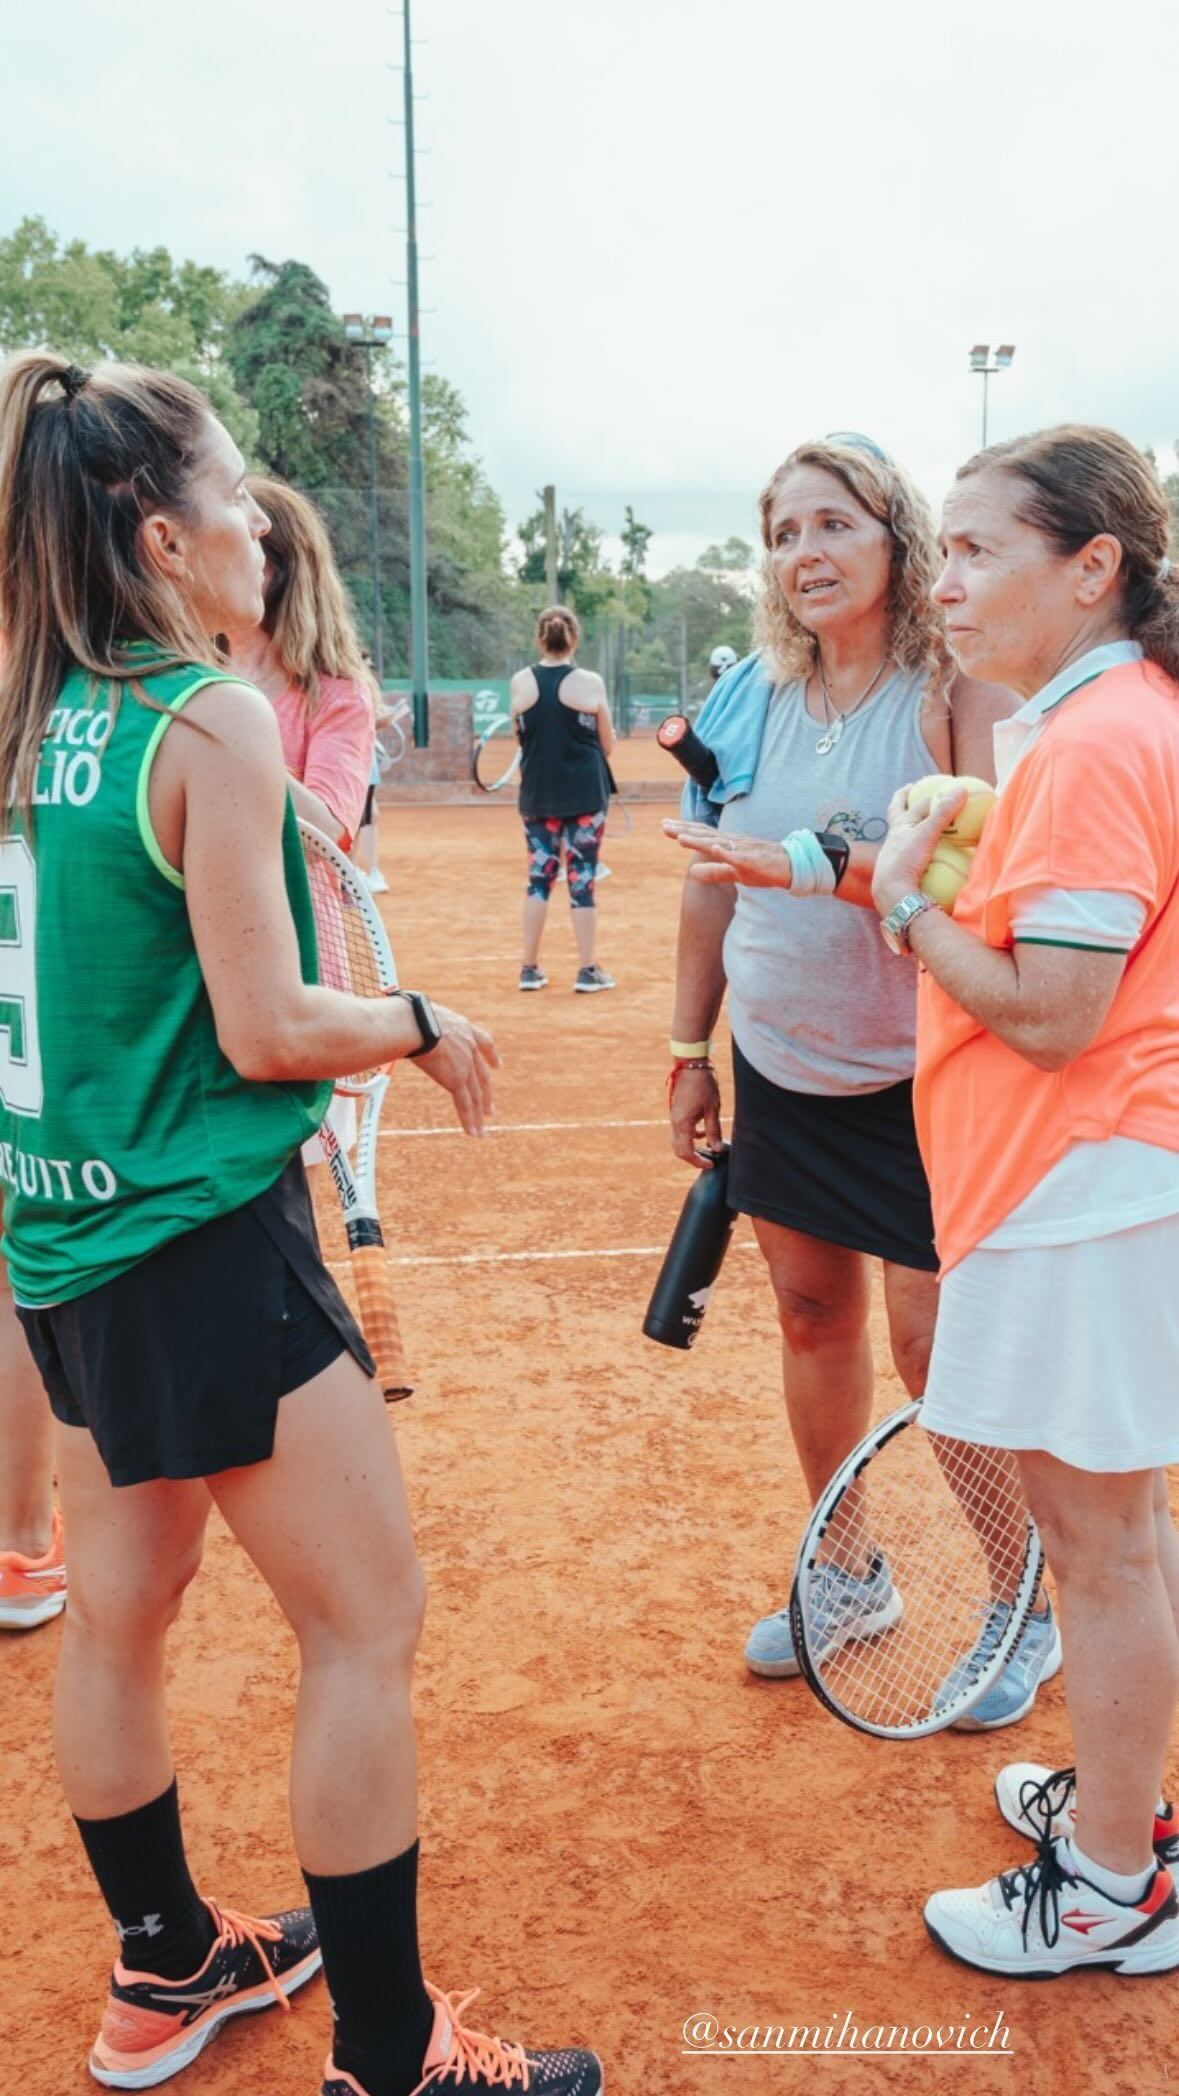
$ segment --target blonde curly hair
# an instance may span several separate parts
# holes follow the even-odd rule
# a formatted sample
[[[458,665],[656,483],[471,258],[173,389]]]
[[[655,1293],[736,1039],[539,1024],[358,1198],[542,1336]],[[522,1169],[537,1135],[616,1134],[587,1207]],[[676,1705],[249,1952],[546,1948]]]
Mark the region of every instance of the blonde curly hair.
[[[782,682],[808,677],[817,660],[818,642],[790,611],[772,570],[770,518],[784,480],[798,467],[814,466],[835,476],[855,501],[888,529],[892,547],[889,611],[891,619],[890,655],[903,670],[927,670],[936,691],[945,695],[955,673],[940,614],[929,596],[939,568],[934,523],[927,503],[905,474],[875,447],[829,438],[799,445],[777,468],[758,499],[763,546],[762,589],[755,625],[755,641],[775,677]]]

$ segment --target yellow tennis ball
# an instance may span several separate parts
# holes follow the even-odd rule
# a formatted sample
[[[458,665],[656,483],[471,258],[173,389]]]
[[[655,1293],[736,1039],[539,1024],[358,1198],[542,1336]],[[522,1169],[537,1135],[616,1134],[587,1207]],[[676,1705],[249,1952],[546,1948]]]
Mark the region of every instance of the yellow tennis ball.
[[[952,793],[965,789],[969,797],[944,834],[947,838],[970,844],[977,843],[986,820],[997,798],[995,790],[986,782],[972,775],[928,775],[909,788],[908,807],[922,817],[939,801],[946,799]]]
[[[951,908],[970,871],[975,848],[947,843],[943,837],[938,844],[931,861],[920,881],[921,891],[946,911]]]

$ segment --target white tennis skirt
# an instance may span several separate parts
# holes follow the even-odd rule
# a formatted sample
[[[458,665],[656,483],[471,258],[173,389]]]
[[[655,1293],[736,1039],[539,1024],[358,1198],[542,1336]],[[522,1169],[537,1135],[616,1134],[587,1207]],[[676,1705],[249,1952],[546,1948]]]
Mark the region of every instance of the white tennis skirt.
[[[1179,1464],[1179,1216],[1170,1216],[1105,1236],[1057,1246],[971,1252],[942,1281],[922,1422],[931,1431],[1009,1450],[1043,1450],[1069,1465],[1092,1472],[1121,1472]]]

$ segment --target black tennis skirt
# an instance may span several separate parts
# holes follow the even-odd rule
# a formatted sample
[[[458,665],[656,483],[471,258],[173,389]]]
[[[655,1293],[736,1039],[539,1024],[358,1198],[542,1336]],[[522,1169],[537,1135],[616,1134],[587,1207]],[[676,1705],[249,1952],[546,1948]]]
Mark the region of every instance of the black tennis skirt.
[[[178,1235],[109,1283],[54,1307],[17,1309],[54,1414],[63,1424],[90,1430],[114,1486],[132,1485],[156,1479],[191,1479],[266,1460],[273,1454],[278,1404],[348,1350],[370,1376],[374,1367],[358,1327],[321,1258],[303,1166],[297,1153],[272,1186],[249,1203]]]
[[[771,1083],[754,1068],[733,1042],[735,1101],[729,1167],[729,1201],[737,1211],[903,1266],[931,1272],[938,1271],[928,1184],[918,1150],[913,1115],[911,1081],[901,1082],[870,1093],[839,1097],[798,1093]]]

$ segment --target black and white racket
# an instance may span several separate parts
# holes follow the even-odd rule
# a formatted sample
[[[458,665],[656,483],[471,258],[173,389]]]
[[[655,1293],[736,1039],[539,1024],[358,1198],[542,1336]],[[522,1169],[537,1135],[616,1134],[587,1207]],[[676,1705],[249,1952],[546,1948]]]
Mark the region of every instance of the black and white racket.
[[[916,1401],[896,1411],[873,1428],[841,1466],[815,1506],[799,1550],[790,1604],[792,1633],[801,1671],[823,1706],[854,1729],[886,1738],[918,1738],[947,1728],[972,1708],[1001,1673],[1025,1626],[1043,1565],[1040,1541],[1024,1496],[1015,1455],[925,1431]]]
[[[507,717],[496,717],[475,741],[473,751],[472,774],[475,785],[487,793],[495,793],[509,785],[519,772],[522,753],[515,736],[511,719]],[[509,738],[511,743],[510,755],[508,747]]]
[[[379,727],[376,734],[376,755],[382,777],[406,756],[409,745],[406,727],[411,715],[411,708],[407,699],[396,700],[387,718]]]
[[[344,1073],[335,1080],[336,1093],[359,1101],[360,1116],[354,1169],[329,1120],[321,1126],[320,1139],[341,1206],[351,1258],[362,1331],[374,1359],[382,1392],[388,1399],[408,1397],[412,1391],[399,1324],[391,1269],[377,1202],[376,1167],[379,1120],[389,1080],[387,1068]],[[365,882],[332,840],[302,819],[299,828],[313,904],[321,984],[360,997],[385,996],[398,986],[395,965],[385,928]]]

